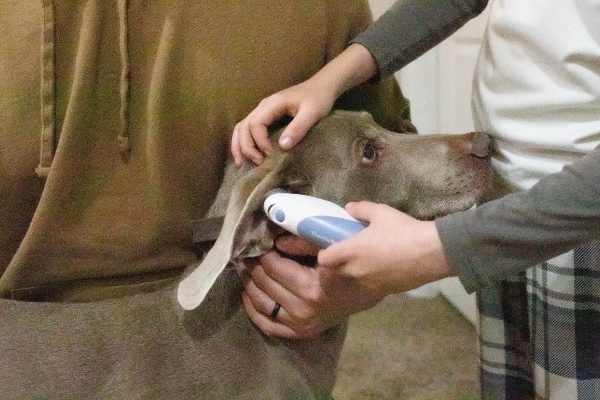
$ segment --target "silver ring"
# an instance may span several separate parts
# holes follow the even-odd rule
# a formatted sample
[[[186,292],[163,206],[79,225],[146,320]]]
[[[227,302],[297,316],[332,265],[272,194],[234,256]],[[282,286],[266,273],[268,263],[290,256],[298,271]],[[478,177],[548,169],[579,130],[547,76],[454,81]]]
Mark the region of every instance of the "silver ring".
[[[279,312],[281,308],[281,305],[277,302],[275,302],[275,305],[270,315],[270,319],[274,320],[276,319]]]

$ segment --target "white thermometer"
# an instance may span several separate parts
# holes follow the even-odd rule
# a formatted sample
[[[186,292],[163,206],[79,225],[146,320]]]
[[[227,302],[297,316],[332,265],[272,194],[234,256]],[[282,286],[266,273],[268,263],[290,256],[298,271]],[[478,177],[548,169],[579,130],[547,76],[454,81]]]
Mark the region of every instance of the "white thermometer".
[[[275,223],[288,231],[309,241],[323,248],[343,240],[363,230],[366,226],[354,218],[343,208],[336,204],[320,198],[304,195],[288,193],[280,189],[273,189],[267,193],[264,203],[264,210],[268,217]]]

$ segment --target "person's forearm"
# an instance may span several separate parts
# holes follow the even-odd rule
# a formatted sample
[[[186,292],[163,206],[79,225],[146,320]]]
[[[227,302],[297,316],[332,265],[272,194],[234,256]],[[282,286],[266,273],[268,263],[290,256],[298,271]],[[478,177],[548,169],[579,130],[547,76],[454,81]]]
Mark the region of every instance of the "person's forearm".
[[[373,77],[377,72],[377,67],[375,62],[369,51],[363,46],[359,44],[352,44],[326,65],[310,79],[316,83],[316,87],[322,88],[329,91],[337,98],[347,90],[359,85]]]
[[[600,237],[600,147],[555,174],[546,177],[528,191],[515,193],[485,204],[476,209],[439,218],[436,223],[447,257],[467,290],[475,290],[489,282],[524,270],[531,266],[559,255],[582,244],[586,241]]]
[[[384,77],[392,74],[406,65],[442,41],[484,10],[488,2],[487,0],[399,0],[368,29],[353,39],[351,43],[360,43],[370,51],[378,66],[379,76]]]

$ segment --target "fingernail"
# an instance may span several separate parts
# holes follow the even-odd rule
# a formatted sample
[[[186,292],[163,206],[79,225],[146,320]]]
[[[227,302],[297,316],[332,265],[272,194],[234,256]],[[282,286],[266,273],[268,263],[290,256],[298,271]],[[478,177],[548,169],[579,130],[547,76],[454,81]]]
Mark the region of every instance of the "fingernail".
[[[292,147],[293,146],[293,142],[291,138],[286,136],[287,137],[281,137],[279,143],[281,148],[282,147],[284,149],[288,149]]]

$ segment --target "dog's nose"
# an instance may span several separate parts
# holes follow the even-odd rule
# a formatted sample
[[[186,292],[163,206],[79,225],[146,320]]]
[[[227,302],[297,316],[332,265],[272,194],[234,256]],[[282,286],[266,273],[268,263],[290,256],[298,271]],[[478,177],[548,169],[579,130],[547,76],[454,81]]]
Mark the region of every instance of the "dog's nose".
[[[480,132],[474,132],[471,139],[470,148],[470,154],[476,157],[481,158],[487,158],[490,154],[491,142],[489,137],[486,133]]]

